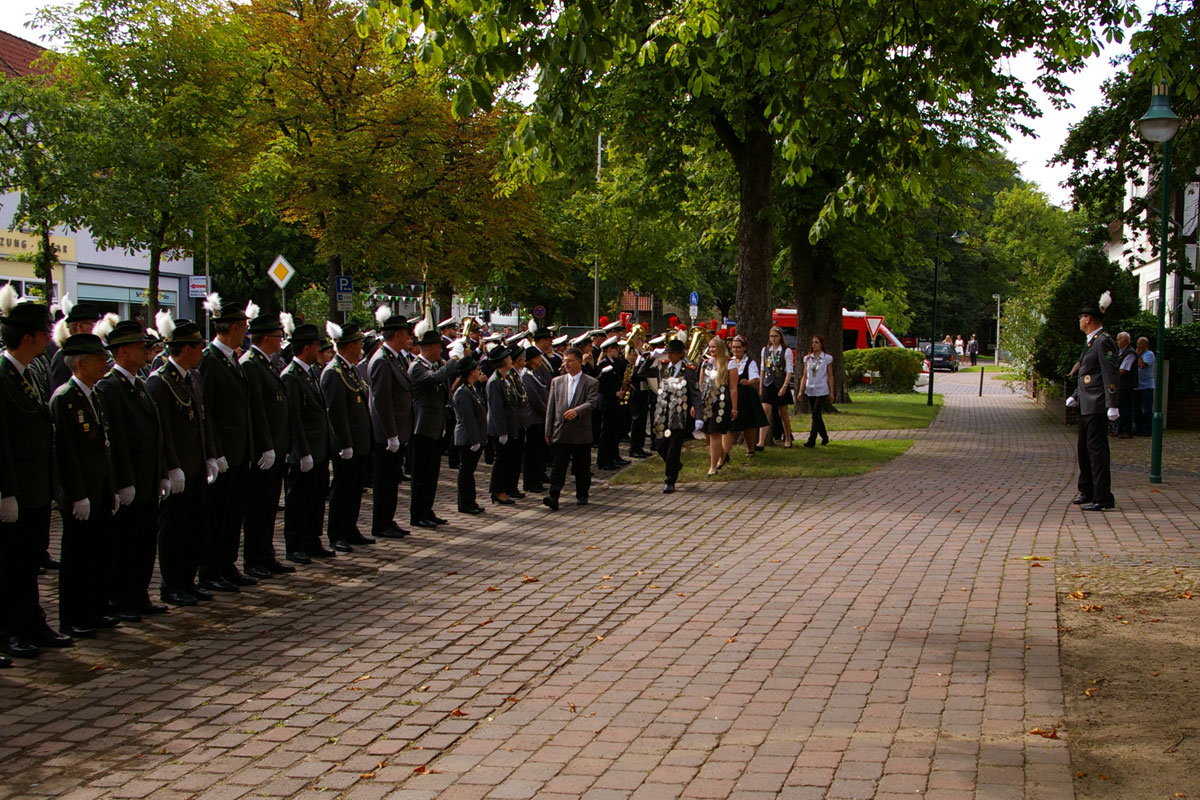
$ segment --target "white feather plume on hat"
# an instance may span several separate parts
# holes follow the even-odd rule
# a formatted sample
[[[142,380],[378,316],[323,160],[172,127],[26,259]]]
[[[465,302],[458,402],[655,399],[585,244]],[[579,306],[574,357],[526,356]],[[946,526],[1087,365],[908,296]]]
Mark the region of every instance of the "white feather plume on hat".
[[[110,312],[105,314],[101,320],[97,322],[93,328],[92,332],[102,340],[106,342],[108,337],[121,319],[114,313]]]
[[[203,307],[210,315],[215,316],[219,315],[222,302],[219,294],[214,292],[208,295],[203,303]]]
[[[1102,312],[1105,312],[1112,303],[1112,297],[1110,291],[1106,290],[1101,296],[1099,300],[1099,307]]]
[[[55,324],[52,335],[53,340],[60,348],[64,346],[66,341],[70,334],[65,316]]]
[[[285,334],[290,338],[294,332],[295,328],[294,318],[292,314],[287,312],[280,312],[279,317],[280,322]]]
[[[375,318],[378,324],[382,325],[390,319],[393,314],[391,306],[386,304],[383,304],[378,307],[375,312]]]
[[[415,339],[419,340],[427,333],[433,329],[432,323],[430,323],[428,319],[423,319],[414,327],[413,334]]]
[[[64,317],[69,315],[76,304],[75,301],[70,298],[69,294],[65,293],[61,297],[60,307]]]
[[[162,338],[158,331],[153,328],[146,328],[145,331],[148,337],[156,341],[161,341]]]
[[[341,340],[343,333],[342,328],[331,320],[327,320],[325,324],[326,335],[333,341]]]
[[[0,288],[0,316],[8,316],[13,309],[18,303],[20,298],[15,288],[9,283]]]
[[[247,321],[252,321],[258,317],[261,311],[260,307],[251,300],[248,302],[244,312],[247,319]]]
[[[159,310],[155,316],[155,327],[160,337],[165,340],[170,340],[176,327],[175,322],[168,310]]]
[[[535,334],[538,330],[538,325],[535,319],[530,319],[527,324],[527,329],[530,334]]]

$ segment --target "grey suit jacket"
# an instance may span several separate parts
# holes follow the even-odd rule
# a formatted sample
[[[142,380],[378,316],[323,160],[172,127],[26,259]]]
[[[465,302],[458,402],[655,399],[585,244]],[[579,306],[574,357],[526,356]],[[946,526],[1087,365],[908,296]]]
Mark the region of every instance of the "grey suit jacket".
[[[448,398],[448,382],[457,374],[458,362],[451,359],[440,365],[436,362],[431,367],[420,357],[415,357],[409,367],[409,375],[413,385],[412,407],[414,420],[412,433],[434,439],[440,439],[444,431],[444,418],[445,408]]]
[[[406,352],[397,356],[390,351],[386,345],[381,345],[369,361],[368,378],[371,390],[370,411],[374,441],[383,444],[390,438],[396,437],[402,445],[408,442],[412,431],[412,381],[406,368],[410,357]]]
[[[573,401],[568,402],[570,375],[556,376],[550,386],[544,429],[545,434],[553,443],[568,444],[590,444],[592,440],[591,416],[597,407],[598,383],[595,378],[581,373]],[[576,409],[578,416],[572,420],[566,420],[563,415],[569,409]]]

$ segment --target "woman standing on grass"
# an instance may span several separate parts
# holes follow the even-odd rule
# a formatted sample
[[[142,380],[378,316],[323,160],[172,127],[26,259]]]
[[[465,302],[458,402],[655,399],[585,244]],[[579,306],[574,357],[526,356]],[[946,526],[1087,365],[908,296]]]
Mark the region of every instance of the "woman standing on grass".
[[[803,446],[810,448],[814,447],[817,436],[821,437],[823,445],[828,445],[829,437],[823,419],[823,406],[834,384],[833,371],[833,357],[825,351],[825,341],[823,336],[814,333],[811,341],[810,350],[803,360],[803,371],[799,391],[810,399],[812,422],[808,440]]]
[[[791,386],[794,369],[794,357],[791,349],[786,346],[782,330],[779,326],[771,326],[768,335],[768,345],[762,349],[760,361],[761,367],[761,376],[759,388],[763,411],[768,420],[768,424],[760,430],[758,449],[762,449],[770,441],[771,433],[770,421],[773,413],[779,413],[784,433],[784,447],[792,447],[792,434],[788,407],[792,402]]]
[[[734,438],[736,442],[736,430],[742,432],[748,455],[753,456],[756,451],[760,430],[768,424],[757,388],[760,382],[760,376],[757,364],[749,357],[747,340],[743,335],[738,334],[729,341],[731,356],[728,366],[729,375],[736,377],[738,397],[738,420],[733,424]],[[731,443],[728,449],[733,449]]]
[[[733,441],[732,427],[738,416],[738,387],[736,374],[731,374],[729,368],[729,357],[724,340],[715,336],[708,344],[708,357],[701,366],[700,387],[703,424],[702,429],[707,439],[710,461],[708,476],[714,476],[727,460]]]

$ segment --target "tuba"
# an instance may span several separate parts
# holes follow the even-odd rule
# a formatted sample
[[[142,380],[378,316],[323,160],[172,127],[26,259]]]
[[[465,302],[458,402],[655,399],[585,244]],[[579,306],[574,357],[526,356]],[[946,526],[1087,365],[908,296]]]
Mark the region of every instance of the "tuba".
[[[460,337],[465,340],[469,341],[470,334],[478,331],[479,327],[477,320],[471,316],[465,316],[461,319],[460,332]]]
[[[625,393],[619,404],[627,405],[631,395],[631,387],[633,374],[636,361],[640,353],[640,349],[636,347],[634,343],[639,337],[645,340],[646,330],[641,324],[635,324],[630,330],[625,350],[627,365],[623,378],[621,390]]]
[[[693,326],[688,333],[688,344],[686,352],[686,357],[689,362],[696,365],[700,363],[709,342],[713,335],[708,329],[700,326]]]

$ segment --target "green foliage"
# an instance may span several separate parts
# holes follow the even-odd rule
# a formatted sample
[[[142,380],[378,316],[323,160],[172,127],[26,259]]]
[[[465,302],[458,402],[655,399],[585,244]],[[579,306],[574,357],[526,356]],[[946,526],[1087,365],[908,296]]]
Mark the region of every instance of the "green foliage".
[[[920,373],[924,357],[917,351],[895,347],[880,347],[845,351],[843,355],[848,385],[859,386],[863,384],[864,373],[878,374],[878,378],[872,377],[870,387],[886,393],[906,393],[911,392]]]

